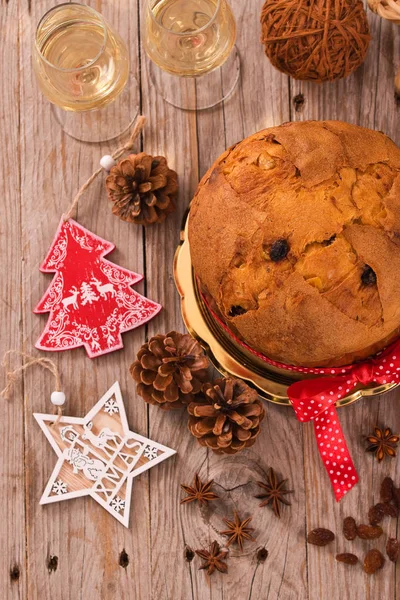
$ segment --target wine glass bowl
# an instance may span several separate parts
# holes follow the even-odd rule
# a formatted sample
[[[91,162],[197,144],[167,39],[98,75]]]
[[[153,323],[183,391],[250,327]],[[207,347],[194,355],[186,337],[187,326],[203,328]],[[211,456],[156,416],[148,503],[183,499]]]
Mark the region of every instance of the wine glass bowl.
[[[240,61],[235,47],[236,33],[236,22],[227,0],[146,0],[145,6],[143,46],[150,59],[150,76],[153,84],[166,101],[180,108],[193,109],[209,108],[223,101],[233,90],[238,80],[240,67]],[[193,86],[190,90],[189,80]]]
[[[124,88],[127,82],[129,73],[129,60],[127,47],[118,34],[112,30],[101,15],[87,6],[71,3],[55,6],[40,21],[36,33],[34,59],[34,68],[41,91],[53,103],[66,110],[79,111],[95,109],[104,106],[114,100]]]
[[[149,0],[147,5],[146,32],[144,39],[144,46],[149,57],[161,68],[171,74],[186,77],[200,76],[222,65],[231,53],[236,37],[236,23],[229,5],[223,0]]]
[[[103,16],[89,6],[76,3],[65,3],[53,7],[42,18],[37,27],[33,52],[33,66],[40,89],[44,95],[55,107],[55,115],[67,133],[84,141],[101,141],[115,137],[129,126],[136,114],[132,115],[126,102],[117,104],[116,100],[125,92],[130,75],[130,64],[127,46],[118,33],[112,29]],[[114,104],[111,116],[119,115],[116,121],[106,115],[107,107]],[[133,77],[132,85],[137,86]],[[94,112],[88,116],[86,112]]]

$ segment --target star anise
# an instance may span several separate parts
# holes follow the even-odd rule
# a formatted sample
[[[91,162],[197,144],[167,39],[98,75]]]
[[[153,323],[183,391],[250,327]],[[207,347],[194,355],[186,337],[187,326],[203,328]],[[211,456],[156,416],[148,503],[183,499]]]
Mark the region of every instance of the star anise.
[[[375,454],[376,459],[380,462],[387,456],[394,458],[396,455],[396,447],[399,445],[400,437],[393,434],[391,428],[387,427],[382,428],[376,427],[374,429],[374,435],[370,435],[366,437],[367,444],[366,452],[370,452]]]
[[[211,545],[209,550],[202,549],[196,550],[196,554],[205,561],[199,569],[199,570],[206,569],[209,576],[216,570],[215,569],[223,573],[228,573],[228,567],[224,560],[226,560],[228,551],[225,549],[221,549],[217,541],[214,541]]]
[[[255,541],[255,539],[250,533],[255,529],[247,526],[251,521],[253,517],[249,517],[242,522],[237,512],[235,510],[234,515],[234,521],[224,518],[223,520],[229,529],[219,532],[223,535],[230,536],[226,544],[228,548],[232,543],[236,543],[239,547],[240,551],[243,552],[243,544],[245,540]]]
[[[213,480],[203,484],[196,472],[194,480],[194,485],[190,486],[183,484],[181,484],[182,489],[189,495],[181,500],[181,504],[197,501],[201,504],[206,504],[210,501],[219,498],[219,496],[210,490],[213,484]]]
[[[260,506],[261,507],[271,504],[273,510],[276,516],[280,519],[280,511],[281,509],[280,504],[291,505],[291,503],[284,497],[286,494],[293,493],[293,490],[289,490],[283,489],[287,480],[283,480],[279,481],[273,468],[271,467],[268,472],[266,482],[256,482],[260,486],[267,491],[254,497],[264,499]]]

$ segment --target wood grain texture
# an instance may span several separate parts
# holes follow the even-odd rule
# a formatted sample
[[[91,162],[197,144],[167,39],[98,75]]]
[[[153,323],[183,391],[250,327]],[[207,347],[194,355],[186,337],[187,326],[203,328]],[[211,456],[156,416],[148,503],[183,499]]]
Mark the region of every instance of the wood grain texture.
[[[28,585],[29,598],[58,600],[94,597],[115,599],[134,597],[149,597],[149,577],[150,551],[149,534],[148,481],[144,476],[133,487],[132,505],[136,516],[129,531],[110,521],[100,506],[78,500],[44,510],[37,501],[54,463],[47,441],[39,434],[32,416],[33,411],[47,411],[53,382],[40,371],[30,371],[25,380],[28,399],[25,406],[27,423],[26,432],[27,510],[28,515],[27,550],[30,578]],[[100,157],[116,145],[92,146],[78,143],[64,135],[53,119],[49,105],[39,94],[31,69],[31,46],[35,25],[43,12],[54,3],[42,1],[33,4],[30,16],[24,8],[20,20],[22,88],[21,95],[21,112],[24,116],[21,134],[21,210],[24,214],[21,244],[25,258],[23,276],[23,326],[24,346],[30,350],[47,320],[32,314],[32,309],[52,279],[38,272],[38,267],[47,251],[62,213],[79,187],[97,167]],[[93,362],[87,358],[83,349],[73,352],[52,355],[61,370],[67,396],[67,410],[82,417],[115,380],[120,381],[130,424],[139,433],[147,433],[147,412],[143,403],[135,402],[131,387],[127,386],[127,369],[135,348],[144,342],[145,331],[142,327],[124,338],[125,350]],[[82,200],[78,208],[78,220],[104,238],[113,241],[117,247],[110,259],[139,273],[144,271],[142,232],[112,217],[100,177]],[[137,4],[121,1],[111,3],[92,2],[93,6],[103,12],[129,43],[134,71],[138,72]],[[126,570],[120,566],[119,559],[122,549],[131,557]],[[57,570],[48,571],[49,556],[58,556]],[[136,540],[141,539],[140,554]],[[143,292],[143,284],[136,289]]]
[[[0,298],[0,312],[1,332],[0,351],[2,355],[8,348],[19,348],[21,344],[21,247],[19,243],[10,243],[10,240],[19,240],[21,231],[19,146],[20,142],[20,114],[19,109],[20,87],[18,22],[19,18],[19,3],[12,2],[0,8],[0,28],[2,32],[2,43],[0,47],[0,65],[6,65],[9,73],[7,84],[0,87],[0,106],[7,109],[3,112],[0,107],[0,137],[3,141],[4,152],[0,152],[0,194],[2,199],[1,208],[0,236],[1,272],[0,278],[3,283]],[[24,454],[24,420],[23,403],[24,389],[21,381],[16,388],[16,399],[2,400],[2,417],[0,425],[0,467],[1,471],[0,486],[2,500],[0,504],[0,542],[1,552],[0,579],[1,596],[5,598],[24,598],[26,594],[27,577],[25,544],[26,540]]]
[[[400,432],[399,392],[360,402],[338,412],[362,482],[337,506],[317,453],[312,426],[300,426],[290,409],[270,406],[256,446],[235,457],[215,455],[200,447],[187,431],[185,412],[166,413],[145,405],[137,395],[127,369],[147,336],[176,329],[183,331],[178,295],[173,282],[173,259],[182,219],[200,178],[222,150],[259,129],[290,120],[339,119],[382,130],[400,144],[400,106],[394,98],[393,77],[400,60],[400,29],[369,13],[373,39],[367,59],[360,71],[343,81],[322,86],[292,81],[271,67],[259,42],[259,12],[262,4],[253,0],[230,0],[238,22],[238,46],[242,64],[240,84],[231,98],[218,108],[195,113],[176,110],[162,101],[149,82],[149,63],[141,45],[141,13],[145,0],[92,0],[88,3],[103,13],[129,44],[133,70],[140,83],[140,104],[150,122],[136,148],[154,154],[165,154],[181,180],[178,210],[162,225],[143,230],[112,217],[100,176],[79,204],[77,218],[84,226],[117,245],[110,260],[147,276],[137,291],[163,304],[164,310],[148,326],[124,335],[124,350],[90,361],[83,349],[51,355],[60,368],[68,400],[67,413],[82,417],[116,380],[120,381],[131,428],[178,451],[178,455],[134,480],[130,529],[125,529],[89,498],[42,507],[38,503],[54,464],[55,456],[31,415],[35,412],[48,412],[53,383],[47,374],[37,369],[27,373],[3,411],[0,452],[2,464],[0,519],[1,566],[0,597],[9,600],[227,600],[368,600],[400,598],[399,566],[388,564],[375,578],[364,575],[360,567],[352,568],[335,562],[334,552],[353,551],[362,558],[371,544],[362,541],[346,542],[340,532],[343,517],[351,514],[366,518],[369,506],[378,500],[380,480],[389,473],[400,482],[398,461],[378,465],[364,450],[362,438],[376,423],[388,424]],[[2,351],[14,347],[30,352],[48,317],[31,314],[52,279],[37,270],[52,240],[60,218],[77,189],[96,168],[100,157],[114,148],[115,144],[85,145],[66,137],[54,121],[49,104],[39,93],[31,70],[31,45],[37,20],[54,3],[50,0],[11,0],[1,5],[0,24],[4,36],[0,51],[3,80],[0,111],[1,156],[0,189],[2,193],[0,243],[3,287],[0,306]],[[243,517],[252,515],[257,542],[246,546],[242,556],[234,548],[229,559],[229,574],[208,578],[191,552],[216,539],[222,543],[223,518],[235,510]],[[257,481],[263,478],[271,464],[288,482],[288,487],[295,490],[279,521],[268,508],[259,508]],[[205,508],[180,504],[180,482],[190,483],[197,470],[203,479],[214,478],[218,501]],[[306,531],[322,525],[337,531],[337,540],[328,548],[319,548],[306,545]],[[385,522],[384,529],[396,535],[397,523]],[[269,556],[262,562],[257,550],[266,548]]]

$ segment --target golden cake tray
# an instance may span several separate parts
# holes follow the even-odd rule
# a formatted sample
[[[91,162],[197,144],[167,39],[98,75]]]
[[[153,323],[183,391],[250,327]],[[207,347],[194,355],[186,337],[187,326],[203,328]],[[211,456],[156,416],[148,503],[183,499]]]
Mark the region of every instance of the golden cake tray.
[[[240,345],[226,333],[210,313],[201,295],[197,285],[192,266],[188,236],[188,218],[181,232],[181,241],[176,252],[174,262],[174,276],[176,285],[181,298],[181,309],[184,322],[191,335],[198,340],[216,369],[224,375],[231,375],[245,380],[256,388],[261,397],[273,403],[286,406],[290,404],[287,394],[287,388],[295,381],[304,377],[304,375],[277,368],[267,364]],[[336,406],[343,406],[351,404],[363,397],[378,395],[395,388],[399,384],[385,384],[385,385],[361,387],[339,401]]]

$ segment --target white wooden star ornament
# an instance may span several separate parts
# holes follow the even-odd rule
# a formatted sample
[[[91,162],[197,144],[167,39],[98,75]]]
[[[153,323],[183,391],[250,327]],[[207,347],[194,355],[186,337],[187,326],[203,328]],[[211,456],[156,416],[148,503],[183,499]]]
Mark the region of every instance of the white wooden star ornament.
[[[131,431],[128,424],[119,383],[116,381],[84,418],[63,416],[56,421],[56,415],[35,413],[34,416],[56,453],[58,460],[39,503],[46,504],[89,495],[127,528],[129,523],[132,481],[136,476],[177,453],[171,449]]]

